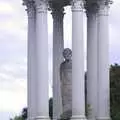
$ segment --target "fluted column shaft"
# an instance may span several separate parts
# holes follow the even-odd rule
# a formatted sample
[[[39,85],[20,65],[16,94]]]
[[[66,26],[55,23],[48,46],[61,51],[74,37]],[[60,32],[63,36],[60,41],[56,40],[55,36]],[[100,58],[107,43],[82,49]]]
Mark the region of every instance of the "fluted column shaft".
[[[28,120],[30,120],[34,118],[35,116],[35,110],[36,112],[35,108],[36,104],[35,99],[36,95],[35,97],[35,88],[36,84],[35,79],[36,81],[35,75],[36,77],[35,71],[36,73],[35,68],[35,62],[36,64],[34,57],[35,59],[35,52],[36,54],[35,47],[36,49],[35,42],[36,44],[35,33],[35,5],[33,1],[29,1],[25,2],[24,0],[24,6],[25,4],[27,8],[28,20],[28,60],[27,69],[28,67],[27,71],[27,75],[28,83],[27,81],[28,87],[27,86],[28,90],[28,100],[27,98],[28,103],[27,101],[28,107]]]
[[[109,107],[110,103],[109,105],[110,99],[109,94],[110,90],[109,87],[110,89],[109,80],[109,36],[108,13],[109,6],[107,5],[110,4],[105,1],[103,1],[99,3],[98,20],[98,105],[97,120],[110,120],[110,109]]]
[[[97,44],[98,44],[97,37],[97,8],[96,4],[90,4],[92,5],[88,5],[87,12],[87,116],[88,120],[96,120],[97,106],[97,53],[98,49]]]
[[[36,75],[37,79],[36,84],[36,116],[35,120],[45,120],[49,119],[48,108],[48,100],[49,102],[48,93],[48,32],[47,15],[47,8],[48,10],[47,2],[45,1],[40,0],[36,0],[35,2],[36,6],[36,62],[37,66],[36,67]]]
[[[56,9],[52,9],[53,23],[53,118],[56,119],[60,118],[60,116],[62,113],[62,105],[61,90],[60,83],[61,85],[60,80],[60,65],[63,61],[63,58],[62,53],[64,48],[63,27],[63,18],[64,14],[63,12],[63,8],[57,8],[56,6]]]
[[[84,120],[85,118],[85,89],[84,72],[84,50],[83,29],[83,13],[84,15],[83,6],[83,0],[73,0],[72,3],[72,52],[73,50],[72,59],[72,118],[70,119],[75,120]]]

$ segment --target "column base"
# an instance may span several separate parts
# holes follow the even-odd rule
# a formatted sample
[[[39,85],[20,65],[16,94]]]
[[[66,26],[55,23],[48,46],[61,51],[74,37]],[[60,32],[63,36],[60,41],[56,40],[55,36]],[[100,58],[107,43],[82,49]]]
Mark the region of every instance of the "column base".
[[[96,118],[87,118],[87,120],[96,120]]]
[[[111,118],[109,117],[98,117],[100,118],[96,118],[96,120],[111,120]]]
[[[56,118],[52,118],[52,120],[59,120]]]
[[[50,120],[50,118],[46,116],[37,116],[35,117],[29,118],[26,120]]]
[[[52,118],[52,120],[61,120],[56,117],[53,117],[55,118]]]
[[[72,115],[71,120],[87,120],[85,116],[73,116]]]

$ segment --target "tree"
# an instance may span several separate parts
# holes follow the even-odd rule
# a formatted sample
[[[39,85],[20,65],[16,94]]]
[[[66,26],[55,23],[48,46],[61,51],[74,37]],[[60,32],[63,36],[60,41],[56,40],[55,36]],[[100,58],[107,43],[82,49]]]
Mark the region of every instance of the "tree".
[[[120,65],[116,64],[115,65],[111,65],[110,70],[110,106],[111,116],[112,120],[120,120],[120,105],[119,107],[120,103]]]
[[[26,120],[27,118],[27,108],[23,108],[23,109],[20,115],[18,116],[16,116],[12,119],[9,120]]]
[[[15,116],[14,119],[9,119],[12,120],[25,120],[20,116]]]
[[[27,108],[23,108],[22,113],[22,115],[21,115],[24,120],[27,119]]]
[[[52,120],[53,117],[53,98],[50,98],[49,101],[49,115]]]

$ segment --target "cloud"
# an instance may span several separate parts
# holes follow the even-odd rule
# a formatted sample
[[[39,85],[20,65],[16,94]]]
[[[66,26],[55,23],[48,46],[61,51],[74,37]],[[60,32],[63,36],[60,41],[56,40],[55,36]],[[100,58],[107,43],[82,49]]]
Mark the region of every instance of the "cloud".
[[[0,61],[0,119],[4,120],[8,120],[10,116],[12,116],[19,113],[22,109],[22,108],[26,106],[27,94],[27,47],[27,22],[27,18],[25,10],[24,12],[25,7],[22,6],[22,1],[20,0],[19,1],[13,0],[1,0],[0,3],[0,34]]]
[[[13,117],[17,114],[16,113],[8,112],[0,111],[0,119],[3,120],[9,120],[9,118],[15,118]]]
[[[24,107],[26,106],[26,91],[27,87],[25,86],[27,86],[26,75],[26,67],[21,65],[13,64],[3,64],[0,69],[0,98],[1,96],[0,105],[0,111],[10,111],[14,112],[19,111]],[[13,107],[14,106],[16,107]]]
[[[8,120],[10,115],[11,116],[12,116],[20,112],[22,108],[26,106],[27,102],[26,97],[27,99],[27,14],[25,11],[25,6],[22,6],[22,0],[1,0],[0,3],[0,33],[0,97],[2,98],[0,101],[0,119],[4,120]],[[114,0],[114,4],[111,6],[110,13],[110,63],[112,63],[116,62],[120,63],[120,53],[119,55],[120,47],[120,36],[119,32],[120,22],[120,18],[119,14],[120,10],[120,1],[118,0]],[[72,16],[71,12],[70,7],[64,8],[66,13],[64,17],[64,37],[65,47],[70,47],[71,49],[72,40],[71,36],[72,30],[72,26],[71,28],[72,22]],[[50,91],[49,92],[50,96],[52,96],[52,36],[53,27],[52,20],[52,16],[49,11],[48,18],[48,30],[49,36],[48,34],[49,52],[49,87]],[[86,58],[86,48],[85,50],[85,60]],[[86,40],[86,31],[84,36]],[[86,30],[86,23],[85,25],[85,32]],[[85,49],[86,47],[86,41],[85,42]]]
[[[20,112],[22,108],[26,106],[26,96],[25,98],[26,94],[26,87],[23,85],[27,84],[25,82],[27,81],[23,80],[14,80],[14,82],[2,82],[2,84],[0,86],[1,87],[0,94],[1,98],[0,103],[0,111],[9,111],[17,113],[19,110]]]
[[[110,44],[109,42],[110,46],[110,51],[109,49],[110,53],[109,51],[110,55],[110,58],[109,56],[110,60],[110,63],[113,63],[111,64],[115,63],[115,62],[120,64],[120,53],[119,55],[120,47],[120,37],[119,30],[120,24],[119,20],[120,22],[120,15],[119,17],[120,10],[120,6],[119,8],[120,4],[120,1],[119,0],[115,0],[112,2],[115,2],[111,5],[110,12],[109,20],[110,28]]]

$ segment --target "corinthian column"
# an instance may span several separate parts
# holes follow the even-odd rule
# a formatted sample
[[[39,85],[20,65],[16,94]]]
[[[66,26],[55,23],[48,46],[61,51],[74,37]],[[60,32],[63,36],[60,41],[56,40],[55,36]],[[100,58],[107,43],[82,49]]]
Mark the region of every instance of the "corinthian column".
[[[63,32],[63,21],[64,11],[63,13],[64,9],[62,7],[58,8],[60,7],[54,6],[56,7],[52,9],[53,23],[53,118],[57,120],[58,118],[59,120],[61,113],[62,115],[62,105],[61,92],[60,83],[61,85],[60,80],[60,65],[63,61],[63,57],[62,54],[64,47]]]
[[[109,29],[108,18],[109,6],[109,2],[106,1],[108,0],[103,0],[105,1],[102,1],[98,3],[99,7],[98,16],[98,107],[97,120],[110,120],[110,104],[109,101],[110,103],[109,91],[110,93],[109,76]]]
[[[70,119],[75,120],[84,120],[86,119],[85,114],[85,88],[84,71],[84,47],[83,42],[84,44],[83,35],[83,18],[84,10],[83,12],[84,6],[83,0],[73,0],[72,3],[72,49],[73,53],[72,58],[72,118]]]
[[[97,12],[96,14],[97,10],[97,5],[96,3],[92,3],[87,5],[87,116],[88,120],[96,120],[97,106],[97,48],[98,50],[97,43],[98,45],[97,36]]]
[[[28,105],[28,120],[33,120],[33,119],[35,116],[36,109],[35,108],[36,104],[35,106],[36,101],[35,103],[36,96],[35,93],[36,92],[35,89],[35,83],[36,85],[35,79],[36,81],[35,75],[36,77],[35,71],[36,73],[35,65],[36,61],[35,63],[35,53],[36,55],[35,47],[36,49],[35,45],[36,41],[35,36],[35,7],[34,2],[29,0],[27,1],[24,0],[24,5],[28,6],[27,7],[28,19],[28,70],[27,74],[28,78],[28,88],[27,86],[28,90],[28,103],[27,101]]]
[[[36,92],[33,94],[36,94],[36,115],[35,120],[45,120],[49,119],[48,108],[48,100],[49,102],[48,93],[48,33],[47,16],[47,11],[48,7],[47,6],[47,2],[42,0],[37,0],[35,1],[36,7],[36,66],[37,64],[36,69]]]

